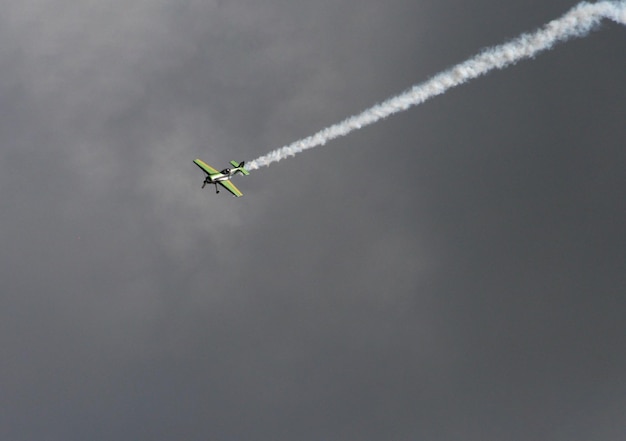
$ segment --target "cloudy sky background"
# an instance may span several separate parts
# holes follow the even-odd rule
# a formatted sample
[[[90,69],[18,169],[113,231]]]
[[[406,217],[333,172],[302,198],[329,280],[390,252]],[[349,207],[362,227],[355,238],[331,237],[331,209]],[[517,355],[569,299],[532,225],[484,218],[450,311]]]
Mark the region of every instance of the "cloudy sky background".
[[[239,0],[125,1],[5,0],[0,18],[0,251],[0,438],[10,440],[468,440],[614,440],[626,437],[626,209],[626,81],[626,28],[609,22],[586,38],[568,42],[532,60],[473,81],[427,103],[316,149],[236,179],[243,199],[201,190],[203,175],[191,161],[198,157],[221,169],[230,160],[250,160],[332,124],[472,56],[482,48],[503,42],[565,13],[576,1],[545,2],[374,0]]]

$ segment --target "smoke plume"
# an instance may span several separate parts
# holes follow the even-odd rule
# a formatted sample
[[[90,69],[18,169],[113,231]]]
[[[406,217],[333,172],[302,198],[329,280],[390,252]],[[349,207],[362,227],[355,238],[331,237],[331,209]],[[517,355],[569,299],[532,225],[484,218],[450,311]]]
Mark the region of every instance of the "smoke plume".
[[[602,19],[607,18],[622,24],[626,25],[626,1],[602,1],[595,3],[582,2],[561,17],[550,22],[535,32],[523,34],[510,42],[487,49],[475,56],[443,72],[397,96],[391,98],[343,121],[323,129],[315,134],[273,151],[247,163],[247,169],[253,170],[266,166],[306,150],[325,144],[329,141],[374,123],[395,113],[407,110],[470,80],[485,74],[494,69],[502,69],[551,48],[557,43],[563,42],[575,37],[582,37],[598,26]]]

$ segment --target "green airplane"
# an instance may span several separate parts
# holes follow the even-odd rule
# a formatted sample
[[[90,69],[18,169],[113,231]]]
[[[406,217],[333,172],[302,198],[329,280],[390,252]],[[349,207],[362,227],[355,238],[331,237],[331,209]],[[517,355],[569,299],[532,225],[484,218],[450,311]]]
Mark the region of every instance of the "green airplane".
[[[230,164],[235,168],[226,168],[220,172],[215,169],[201,160],[196,158],[193,162],[204,171],[207,175],[202,187],[203,189],[207,184],[211,184],[215,185],[216,193],[219,193],[218,184],[220,185],[233,194],[234,197],[240,197],[244,194],[230,181],[232,177],[239,173],[245,175],[249,175],[249,171],[244,168],[244,162],[238,163],[235,161],[230,161]]]

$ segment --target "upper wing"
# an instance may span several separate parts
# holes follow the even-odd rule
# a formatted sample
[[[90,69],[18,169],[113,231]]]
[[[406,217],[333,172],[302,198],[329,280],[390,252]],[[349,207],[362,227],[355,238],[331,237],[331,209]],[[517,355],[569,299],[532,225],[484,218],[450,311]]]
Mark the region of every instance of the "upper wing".
[[[218,181],[218,183],[232,193],[235,197],[239,197],[243,196],[243,194],[230,180],[226,180],[224,181]]]
[[[210,175],[219,173],[218,171],[199,159],[195,159],[193,162],[204,171],[208,174]]]

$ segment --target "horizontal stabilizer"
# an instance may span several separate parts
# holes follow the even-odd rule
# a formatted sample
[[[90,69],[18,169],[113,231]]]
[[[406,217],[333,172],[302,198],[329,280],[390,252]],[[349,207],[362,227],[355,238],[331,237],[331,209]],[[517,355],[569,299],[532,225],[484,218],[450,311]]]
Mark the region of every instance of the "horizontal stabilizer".
[[[250,172],[244,168],[245,162],[243,161],[239,163],[231,159],[230,164],[243,174],[247,176],[248,174],[249,176]]]

